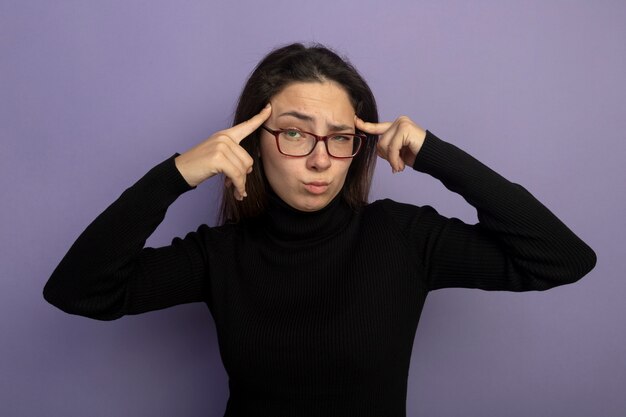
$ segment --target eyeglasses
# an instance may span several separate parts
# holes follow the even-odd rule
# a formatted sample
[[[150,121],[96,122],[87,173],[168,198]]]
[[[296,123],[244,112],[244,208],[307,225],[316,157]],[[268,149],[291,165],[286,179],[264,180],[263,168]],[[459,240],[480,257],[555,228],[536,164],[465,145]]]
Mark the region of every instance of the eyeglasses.
[[[351,158],[355,156],[361,147],[362,142],[366,139],[366,135],[358,133],[353,134],[349,133],[337,133],[325,136],[319,136],[309,132],[302,131],[298,129],[283,129],[273,130],[263,125],[262,128],[273,135],[276,140],[277,147],[280,153],[287,156],[302,157],[311,154],[319,141],[324,142],[327,151],[330,156],[337,158]]]

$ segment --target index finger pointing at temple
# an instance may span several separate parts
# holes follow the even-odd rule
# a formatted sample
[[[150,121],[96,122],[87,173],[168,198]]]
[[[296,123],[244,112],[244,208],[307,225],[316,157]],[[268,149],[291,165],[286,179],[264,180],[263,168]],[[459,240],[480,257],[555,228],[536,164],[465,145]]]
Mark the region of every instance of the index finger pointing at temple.
[[[271,113],[271,106],[269,102],[260,112],[251,118],[228,129],[224,131],[230,137],[238,144],[245,138],[256,130],[270,117]]]
[[[378,135],[384,134],[391,126],[393,122],[386,122],[378,123],[366,122],[355,116],[355,127],[360,130],[366,133]]]

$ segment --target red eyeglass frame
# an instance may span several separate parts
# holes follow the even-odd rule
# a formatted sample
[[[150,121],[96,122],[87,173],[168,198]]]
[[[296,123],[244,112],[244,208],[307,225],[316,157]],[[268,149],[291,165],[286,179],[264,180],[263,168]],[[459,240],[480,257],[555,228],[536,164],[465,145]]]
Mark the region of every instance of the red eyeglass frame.
[[[309,132],[297,129],[281,129],[273,130],[262,124],[261,128],[262,128],[274,136],[277,148],[282,155],[293,157],[304,157],[310,155],[314,150],[318,142],[323,141],[328,155],[334,158],[343,159],[352,158],[356,156],[362,147],[363,141],[367,139],[367,135],[360,133],[335,133],[330,135],[322,136]],[[279,142],[279,134],[287,131],[291,131],[293,130],[313,136],[316,140],[316,142],[312,149],[307,154],[301,155],[291,155],[283,152],[280,147]],[[351,156],[336,156],[331,153],[328,147],[327,139],[337,135],[342,135],[356,137],[360,139],[358,147]]]

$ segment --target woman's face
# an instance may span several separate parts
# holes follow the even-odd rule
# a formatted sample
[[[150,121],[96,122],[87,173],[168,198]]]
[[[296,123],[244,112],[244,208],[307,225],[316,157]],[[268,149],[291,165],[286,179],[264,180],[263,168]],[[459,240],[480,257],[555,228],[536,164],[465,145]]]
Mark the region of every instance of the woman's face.
[[[340,159],[329,156],[324,143],[318,141],[311,155],[300,157],[291,157],[279,153],[274,136],[262,129],[260,144],[261,148],[261,157],[266,177],[275,193],[290,206],[301,211],[315,211],[323,208],[342,190],[352,158]],[[297,82],[290,84],[271,99],[272,113],[264,125],[273,130],[293,128],[323,136],[333,133],[354,133],[354,109],[345,90],[337,83],[330,81],[322,82]]]

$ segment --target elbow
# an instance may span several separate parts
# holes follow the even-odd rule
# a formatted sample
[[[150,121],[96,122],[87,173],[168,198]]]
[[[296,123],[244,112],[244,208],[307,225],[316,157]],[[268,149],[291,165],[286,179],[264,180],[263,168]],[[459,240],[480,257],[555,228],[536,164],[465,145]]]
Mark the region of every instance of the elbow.
[[[595,267],[597,260],[596,253],[588,246],[581,240],[577,246],[569,246],[567,250],[555,252],[551,251],[551,256],[546,258],[531,271],[530,288],[541,291],[544,291],[556,287],[576,283],[589,273]]]
[[[76,315],[102,321],[109,321],[117,319],[123,316],[124,314],[119,303],[101,303],[91,297],[84,297],[70,289],[60,289],[55,286],[54,281],[49,280],[44,287],[43,292],[43,297],[45,301],[62,311],[69,314]]]
[[[563,257],[561,264],[561,268],[562,272],[560,278],[561,284],[568,284],[577,282],[589,273],[595,266],[597,262],[597,257],[595,251],[588,246],[584,242],[580,241],[575,250],[568,253],[568,255]]]
[[[63,292],[58,290],[54,284],[54,282],[51,278],[45,285],[43,291],[43,297],[45,301],[63,311],[67,311],[70,304],[68,295]]]
[[[579,280],[593,270],[596,265],[597,261],[597,256],[594,250],[587,245],[583,243],[581,244],[585,247],[582,247],[578,256],[576,276],[575,277],[575,281]]]

